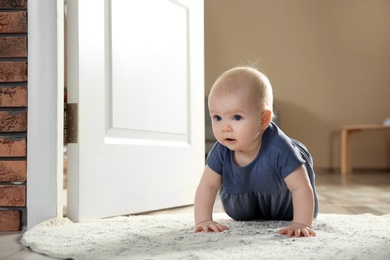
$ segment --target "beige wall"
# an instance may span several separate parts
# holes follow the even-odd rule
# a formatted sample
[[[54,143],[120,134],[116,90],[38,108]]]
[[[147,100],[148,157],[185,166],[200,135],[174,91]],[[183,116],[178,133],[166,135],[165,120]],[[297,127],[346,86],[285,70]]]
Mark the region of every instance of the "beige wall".
[[[302,0],[294,1],[272,0],[205,0],[205,82],[207,95],[216,77],[225,70],[238,65],[249,65],[254,64],[269,77],[274,89],[275,107],[280,113],[280,126],[290,136],[304,142],[311,152],[316,166],[322,168],[337,168],[340,164],[339,155],[340,143],[339,132],[342,125],[382,123],[390,114],[390,1],[386,0]],[[352,138],[352,166],[362,168],[390,168],[390,133],[380,132],[363,132],[354,134]]]

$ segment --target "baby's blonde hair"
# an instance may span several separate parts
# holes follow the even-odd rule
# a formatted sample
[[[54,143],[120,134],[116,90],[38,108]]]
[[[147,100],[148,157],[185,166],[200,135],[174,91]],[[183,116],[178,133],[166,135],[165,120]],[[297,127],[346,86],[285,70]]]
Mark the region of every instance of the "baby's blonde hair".
[[[268,110],[273,112],[273,96],[272,87],[267,77],[257,69],[250,67],[243,66],[241,67],[236,67],[226,71],[218,77],[213,86],[210,92],[209,97],[218,90],[219,91],[221,90],[227,93],[235,93],[239,92],[242,88],[246,88],[251,92],[249,92],[259,106],[259,110]]]

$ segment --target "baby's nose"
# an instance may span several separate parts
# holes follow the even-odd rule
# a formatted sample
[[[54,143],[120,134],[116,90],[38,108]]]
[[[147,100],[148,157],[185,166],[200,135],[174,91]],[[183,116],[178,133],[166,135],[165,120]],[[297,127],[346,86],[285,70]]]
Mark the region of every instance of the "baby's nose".
[[[229,132],[232,130],[232,129],[229,123],[225,123],[222,128],[222,129],[225,133],[226,131]]]

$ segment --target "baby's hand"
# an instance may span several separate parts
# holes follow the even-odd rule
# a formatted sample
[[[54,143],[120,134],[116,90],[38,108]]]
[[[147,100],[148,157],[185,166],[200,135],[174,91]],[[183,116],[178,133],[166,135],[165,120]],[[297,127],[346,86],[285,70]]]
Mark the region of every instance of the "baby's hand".
[[[305,225],[297,223],[293,223],[288,226],[279,230],[279,234],[286,235],[289,237],[296,236],[294,237],[299,237],[303,236],[305,237],[316,236],[316,234],[314,230],[313,230],[309,227]]]
[[[229,230],[229,227],[226,226],[218,223],[214,221],[210,220],[211,221],[205,221],[198,224],[196,226],[194,233],[201,232],[221,232],[225,230]]]

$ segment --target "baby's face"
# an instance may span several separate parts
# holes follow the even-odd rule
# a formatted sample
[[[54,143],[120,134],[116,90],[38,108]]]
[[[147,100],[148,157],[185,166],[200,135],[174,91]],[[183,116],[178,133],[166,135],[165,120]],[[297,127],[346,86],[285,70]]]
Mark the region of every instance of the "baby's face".
[[[261,129],[262,113],[256,104],[255,99],[248,93],[250,92],[241,91],[237,93],[227,93],[222,91],[218,91],[209,96],[209,107],[213,131],[214,135],[219,142],[234,151],[244,151],[253,149],[257,149],[260,144],[262,133]]]

